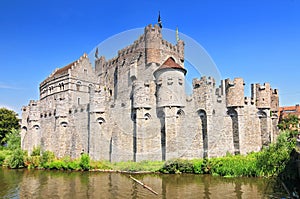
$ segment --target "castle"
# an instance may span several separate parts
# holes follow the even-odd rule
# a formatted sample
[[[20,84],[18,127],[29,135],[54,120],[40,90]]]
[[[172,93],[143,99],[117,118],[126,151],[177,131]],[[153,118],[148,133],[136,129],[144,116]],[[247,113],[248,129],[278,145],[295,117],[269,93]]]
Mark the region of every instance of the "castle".
[[[21,142],[22,148],[30,153],[35,146],[40,146],[42,151],[48,150],[54,152],[57,157],[68,156],[75,159],[82,153],[88,153],[93,160],[123,161],[166,160],[173,158],[198,158],[223,156],[227,153],[236,154],[245,154],[252,151],[257,151],[274,140],[279,132],[277,128],[279,99],[277,90],[271,88],[269,83],[251,85],[251,97],[244,97],[244,80],[240,78],[222,80],[217,85],[213,77],[203,77],[192,81],[192,94],[188,96],[185,91],[185,76],[187,71],[184,67],[184,41],[180,40],[174,45],[162,38],[161,27],[149,25],[145,27],[144,32],[139,38],[130,45],[118,51],[116,56],[108,61],[103,55],[95,60],[95,68],[91,63],[86,53],[71,64],[56,70],[40,84],[40,99],[36,101],[30,101],[28,105],[22,108]]]

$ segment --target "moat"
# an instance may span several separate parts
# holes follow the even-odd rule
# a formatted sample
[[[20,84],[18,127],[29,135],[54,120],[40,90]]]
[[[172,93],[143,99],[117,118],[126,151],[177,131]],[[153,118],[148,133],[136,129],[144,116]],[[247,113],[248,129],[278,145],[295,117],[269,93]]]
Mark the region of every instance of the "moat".
[[[279,187],[274,188],[274,183],[271,179],[255,178],[233,178],[215,177],[208,175],[170,175],[148,174],[137,174],[133,176],[149,186],[159,194],[157,196],[130,179],[128,174],[92,172],[72,172],[54,171],[32,170],[11,170],[0,167],[0,198],[93,198],[184,198],[275,198],[279,198],[286,195],[283,189]]]

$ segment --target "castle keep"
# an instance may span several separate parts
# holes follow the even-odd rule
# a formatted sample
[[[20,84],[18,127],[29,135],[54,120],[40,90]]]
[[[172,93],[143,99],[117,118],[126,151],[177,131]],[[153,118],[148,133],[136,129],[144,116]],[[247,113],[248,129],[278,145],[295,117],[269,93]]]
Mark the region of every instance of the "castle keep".
[[[28,106],[23,106],[21,139],[22,149],[32,151],[34,147],[40,146],[43,151],[48,150],[54,152],[57,157],[69,156],[73,158],[79,157],[82,152],[88,153],[93,160],[101,160],[118,161],[167,160],[173,158],[197,158],[223,156],[227,153],[236,154],[245,154],[252,151],[257,151],[274,140],[277,136],[278,110],[278,91],[271,88],[269,83],[262,84],[251,84],[251,97],[244,97],[244,82],[243,78],[227,79],[216,83],[213,77],[202,77],[192,81],[192,94],[188,96],[185,92],[185,76],[187,71],[184,67],[184,41],[178,40],[175,46],[162,38],[161,27],[150,25],[144,28],[144,33],[130,45],[118,51],[116,56],[108,61],[103,55],[95,60],[94,68],[86,54],[74,62],[62,68],[56,70],[40,84],[40,99],[36,101],[30,101]]]

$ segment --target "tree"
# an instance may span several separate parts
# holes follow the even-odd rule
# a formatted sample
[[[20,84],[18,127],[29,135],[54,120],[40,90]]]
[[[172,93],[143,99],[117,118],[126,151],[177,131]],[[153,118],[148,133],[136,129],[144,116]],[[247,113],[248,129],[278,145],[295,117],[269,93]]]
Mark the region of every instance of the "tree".
[[[14,112],[14,111],[4,108],[0,108],[0,144],[4,143],[5,141],[5,136],[10,133],[11,133],[13,129],[14,129],[18,130],[20,127],[19,123],[19,119],[17,117],[17,113]]]
[[[8,149],[13,151],[14,150],[21,149],[21,140],[20,131],[15,129],[12,129],[11,133],[6,134],[5,139],[6,144],[7,142],[7,147]]]
[[[279,121],[278,128],[281,130],[292,130],[297,129],[297,127],[299,123],[299,119],[296,115],[290,114],[285,117],[280,119]]]

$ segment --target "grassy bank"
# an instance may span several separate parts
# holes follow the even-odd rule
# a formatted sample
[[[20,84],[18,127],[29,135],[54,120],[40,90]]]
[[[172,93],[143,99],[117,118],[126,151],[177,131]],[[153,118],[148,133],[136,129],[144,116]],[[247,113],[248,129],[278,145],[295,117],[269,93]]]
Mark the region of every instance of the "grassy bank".
[[[224,157],[205,159],[194,159],[192,160],[176,159],[169,160],[165,162],[158,161],[122,162],[113,163],[106,161],[92,161],[88,155],[84,153],[79,159],[71,159],[68,157],[57,159],[52,152],[46,151],[41,153],[39,148],[34,149],[30,155],[20,149],[12,150],[0,150],[0,165],[1,165],[11,168],[26,168],[30,169],[37,168],[41,169],[72,170],[108,170],[132,172],[138,172],[142,171],[153,172],[158,172],[171,174],[180,173],[207,174],[231,177],[243,176],[252,177],[264,177],[277,176],[291,166],[291,155],[295,149],[296,144],[295,133],[296,132],[286,131],[280,134],[276,143],[272,143],[267,147],[263,148],[260,152],[253,153],[246,155],[228,155]],[[290,172],[289,177],[293,178],[296,172]]]

